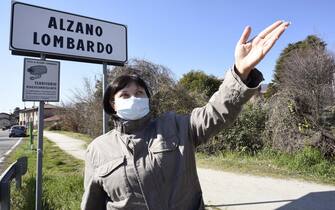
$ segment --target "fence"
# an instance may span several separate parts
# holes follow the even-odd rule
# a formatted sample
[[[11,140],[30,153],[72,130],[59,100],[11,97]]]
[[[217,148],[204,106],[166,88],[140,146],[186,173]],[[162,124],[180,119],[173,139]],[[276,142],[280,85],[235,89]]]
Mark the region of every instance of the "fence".
[[[21,178],[27,171],[27,157],[21,157],[7,168],[5,172],[1,175],[0,180],[0,210],[9,210],[10,208],[10,184],[13,179],[15,179],[16,183],[16,187],[17,189],[21,187]]]

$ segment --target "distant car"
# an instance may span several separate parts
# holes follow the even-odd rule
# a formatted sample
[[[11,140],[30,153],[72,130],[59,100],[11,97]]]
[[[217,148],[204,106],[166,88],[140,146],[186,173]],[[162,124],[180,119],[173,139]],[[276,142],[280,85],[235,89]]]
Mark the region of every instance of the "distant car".
[[[15,125],[11,127],[9,133],[9,137],[25,137],[26,135],[26,128],[25,126]]]

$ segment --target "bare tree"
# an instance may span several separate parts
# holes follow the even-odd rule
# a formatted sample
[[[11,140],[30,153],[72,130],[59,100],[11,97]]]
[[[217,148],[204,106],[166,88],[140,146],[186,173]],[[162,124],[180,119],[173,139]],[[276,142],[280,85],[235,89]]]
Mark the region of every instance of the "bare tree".
[[[62,124],[63,129],[78,132],[87,134],[93,137],[95,137],[101,134],[102,126],[102,107],[101,100],[102,102],[101,94],[97,94],[97,88],[93,86],[88,78],[85,78],[83,82],[83,89],[77,89],[73,91],[73,94],[68,104],[63,104],[64,109],[62,114],[63,116]],[[99,81],[95,81],[98,85]]]
[[[280,87],[281,91],[286,91],[293,95],[299,107],[299,111],[311,120],[315,126],[319,126],[321,122],[321,118],[320,117],[324,109],[328,106],[334,104],[334,94],[332,86],[334,80],[333,75],[335,72],[335,65],[334,58],[320,45],[311,43],[309,48],[296,49],[290,52],[289,56],[287,56],[283,64],[282,83]]]
[[[157,64],[144,60],[137,59],[133,59],[128,62],[125,66],[119,67],[121,66],[114,67],[109,70],[109,80],[112,81],[117,77],[123,74],[134,73],[140,75],[141,78],[144,79],[147,84],[150,88],[153,95],[160,91],[164,89],[175,85],[175,81],[174,76],[171,70],[166,67],[162,65]]]

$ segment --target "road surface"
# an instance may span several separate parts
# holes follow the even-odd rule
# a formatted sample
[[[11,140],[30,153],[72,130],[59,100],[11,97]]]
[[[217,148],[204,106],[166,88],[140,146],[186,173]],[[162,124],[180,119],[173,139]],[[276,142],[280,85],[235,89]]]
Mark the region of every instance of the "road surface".
[[[5,169],[3,166],[6,156],[10,153],[19,142],[21,138],[8,138],[9,130],[5,130],[5,131],[0,130],[0,172],[4,171]]]

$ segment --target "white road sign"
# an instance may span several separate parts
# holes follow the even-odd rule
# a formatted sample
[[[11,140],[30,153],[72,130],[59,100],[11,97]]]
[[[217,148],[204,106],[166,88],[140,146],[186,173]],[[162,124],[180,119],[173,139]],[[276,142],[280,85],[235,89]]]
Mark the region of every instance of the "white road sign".
[[[80,61],[96,63],[105,63],[109,64],[120,65],[127,61],[127,29],[125,25],[110,22],[82,16],[55,10],[13,1],[12,6],[11,31],[10,38],[10,48],[13,54],[21,55],[34,56],[40,57],[41,53],[45,54],[47,58],[55,58],[59,59]]]
[[[25,58],[24,61],[23,92],[22,99],[24,101],[46,101],[59,102],[59,86],[60,66],[60,62],[55,61],[51,61],[32,59]]]

